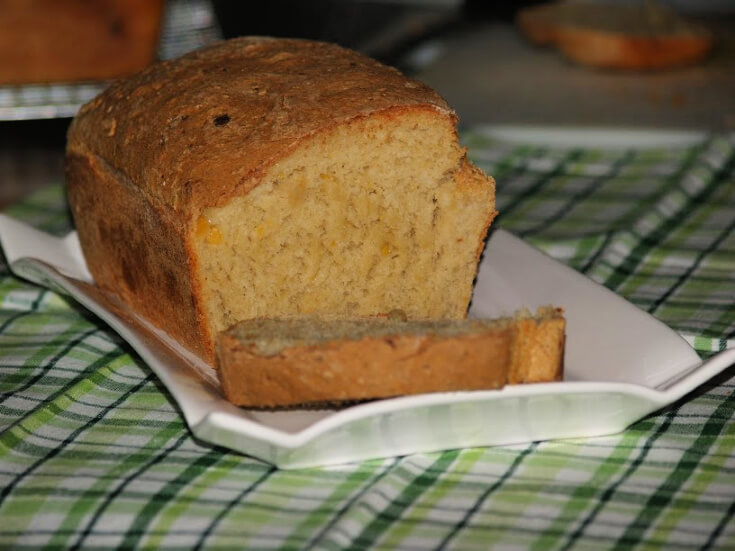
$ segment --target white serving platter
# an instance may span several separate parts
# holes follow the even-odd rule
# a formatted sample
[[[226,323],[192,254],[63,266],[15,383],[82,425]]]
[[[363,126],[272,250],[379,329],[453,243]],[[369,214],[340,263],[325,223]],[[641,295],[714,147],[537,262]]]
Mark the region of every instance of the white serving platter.
[[[590,437],[618,433],[639,419],[674,402],[735,362],[735,349],[724,351],[703,362],[683,338],[653,317],[589,279],[540,252],[506,231],[496,230],[491,235],[480,267],[470,314],[476,316],[504,316],[519,308],[552,304],[564,307],[568,323],[564,381],[558,383],[509,386],[501,390],[427,394],[375,401],[335,410],[253,411],[232,406],[222,397],[214,371],[163,333],[96,288],[88,271],[75,233],[59,239],[0,214],[0,240],[8,263],[15,275],[71,296],[102,319],[134,348],[165,385],[178,404],[192,433],[199,439],[259,458],[282,468],[313,467],[447,449],[499,445],[576,437]]]

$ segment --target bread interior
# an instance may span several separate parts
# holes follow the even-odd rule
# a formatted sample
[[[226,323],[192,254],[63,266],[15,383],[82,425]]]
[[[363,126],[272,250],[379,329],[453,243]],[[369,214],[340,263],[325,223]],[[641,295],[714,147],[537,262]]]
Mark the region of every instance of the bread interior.
[[[398,319],[380,318],[346,319],[326,319],[315,316],[301,316],[303,317],[282,319],[266,318],[252,319],[243,321],[230,328],[226,334],[238,340],[245,346],[251,346],[258,355],[265,356],[273,356],[281,353],[288,347],[325,345],[330,342],[347,340],[356,341],[369,338],[375,339],[404,336],[429,336],[441,338],[450,338],[504,330],[512,327],[513,318],[502,318],[493,320],[463,319],[459,320],[431,319],[407,321]]]
[[[465,318],[484,231],[494,213],[494,182],[466,161],[451,119],[430,109],[401,110],[356,119],[308,138],[290,155],[268,169],[257,187],[222,206],[206,209],[192,224],[206,314],[214,334],[244,319],[319,314],[346,317],[372,316],[400,308],[411,318]]]

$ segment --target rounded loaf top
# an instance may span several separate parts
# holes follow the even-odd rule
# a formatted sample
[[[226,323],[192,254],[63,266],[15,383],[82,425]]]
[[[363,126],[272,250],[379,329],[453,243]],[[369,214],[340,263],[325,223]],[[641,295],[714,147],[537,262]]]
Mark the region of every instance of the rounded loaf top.
[[[160,207],[170,207],[183,213],[189,208],[219,203],[235,193],[244,193],[256,180],[253,176],[283,156],[306,136],[353,118],[391,109],[427,108],[456,119],[446,102],[431,88],[361,54],[332,44],[295,39],[245,37],[224,41],[173,60],[160,62],[133,76],[117,81],[80,109],[68,131],[67,154],[97,157],[110,165]]]

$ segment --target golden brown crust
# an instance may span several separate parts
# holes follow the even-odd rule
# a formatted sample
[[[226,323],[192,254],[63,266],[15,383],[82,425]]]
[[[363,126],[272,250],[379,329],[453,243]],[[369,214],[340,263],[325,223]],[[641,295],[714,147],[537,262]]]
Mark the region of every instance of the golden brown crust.
[[[331,340],[325,343],[286,346],[276,354],[265,354],[259,351],[256,344],[238,339],[236,330],[222,333],[217,337],[218,373],[226,398],[234,404],[249,407],[287,407],[306,404],[336,404],[353,401],[432,392],[499,389],[506,384],[549,382],[562,380],[565,322],[561,309],[548,308],[535,317],[520,316],[515,319],[500,319],[480,332],[474,331],[452,336],[440,336],[431,333],[417,334],[411,331],[380,337],[373,336]]]
[[[205,347],[212,339],[203,334],[206,326],[197,319],[196,293],[192,292],[192,280],[188,267],[189,257],[180,236],[176,218],[171,218],[169,211],[154,208],[143,194],[98,158],[69,155],[66,164],[68,196],[78,233],[83,239],[85,258],[98,286],[116,295],[156,325],[164,328],[175,338],[186,344],[202,357],[213,357],[213,347]]]
[[[153,62],[157,48],[159,28],[164,4],[163,0],[97,0],[93,2],[86,0],[1,0],[0,9],[0,83],[10,84],[109,79],[131,74]]]
[[[566,323],[561,309],[553,309],[549,308],[538,317],[517,319],[515,323],[515,335],[508,375],[508,384],[534,383],[556,381],[562,379],[565,341],[565,329]]]
[[[506,329],[484,334],[463,336],[449,339],[426,335],[398,335],[387,338],[367,338],[357,341],[334,341],[322,346],[300,346],[287,349],[275,357],[261,356],[251,347],[244,347],[233,337],[223,333],[218,346],[220,357],[218,372],[226,398],[236,405],[256,407],[276,407],[315,403],[335,403],[431,392],[501,388],[505,384],[513,334],[511,330]]]
[[[401,73],[357,53],[331,44],[301,40],[246,37],[225,41],[175,60],[155,64],[134,77],[118,82],[82,108],[70,127],[67,150],[75,154],[99,156],[127,177],[159,206],[182,212],[183,221],[203,206],[218,206],[234,195],[242,195],[258,183],[257,174],[295,148],[306,137],[354,118],[409,109],[435,110],[451,118],[456,117],[441,97],[424,84],[406,78]]]

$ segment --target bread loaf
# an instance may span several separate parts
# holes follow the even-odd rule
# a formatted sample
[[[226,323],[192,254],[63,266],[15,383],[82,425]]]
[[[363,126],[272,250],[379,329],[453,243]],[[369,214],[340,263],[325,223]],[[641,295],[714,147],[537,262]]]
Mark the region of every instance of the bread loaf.
[[[245,37],[220,43],[175,60],[157,63],[134,76],[117,82],[81,109],[68,130],[67,179],[69,200],[84,255],[97,284],[118,297],[210,363],[214,363],[215,335],[243,319],[320,314],[349,318],[381,315],[399,307],[411,318],[465,318],[486,230],[495,214],[494,181],[468,161],[458,142],[455,114],[440,96],[426,86],[357,53],[330,44],[298,40]]]
[[[237,405],[252,407],[278,407],[311,404],[331,404],[428,392],[499,389],[506,384],[557,381],[562,375],[565,321],[560,310],[545,307],[534,316],[522,312],[513,318],[490,320],[445,320],[399,321],[387,319],[355,320],[327,320],[310,317],[285,319],[259,319],[244,321],[218,336],[218,372],[226,398]]]
[[[154,61],[157,49],[164,2],[158,0],[0,0],[0,84],[48,83],[87,80],[104,80],[132,74]]]
[[[552,46],[572,61],[587,66],[605,68],[636,70],[665,69],[693,63],[705,57],[711,49],[713,40],[711,35],[706,29],[685,19],[671,9],[651,1],[628,4],[623,3],[576,0],[572,1],[559,1],[525,8],[519,11],[516,23],[528,39],[535,44]]]

